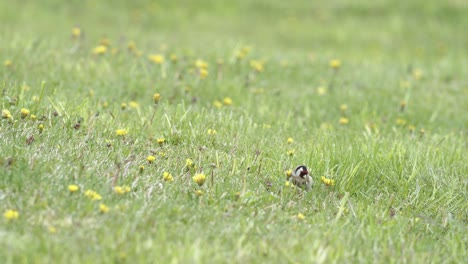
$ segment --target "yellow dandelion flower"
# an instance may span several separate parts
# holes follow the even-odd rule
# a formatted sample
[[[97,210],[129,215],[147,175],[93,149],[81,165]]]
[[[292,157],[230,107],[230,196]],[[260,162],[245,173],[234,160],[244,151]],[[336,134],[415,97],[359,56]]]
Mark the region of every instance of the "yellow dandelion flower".
[[[72,37],[75,38],[79,38],[81,35],[81,29],[78,27],[76,26],[72,28]]]
[[[166,157],[166,153],[162,151],[161,151],[158,153],[161,158],[165,158]]]
[[[204,68],[200,68],[199,71],[199,75],[201,79],[205,79],[209,74],[208,70]]]
[[[340,107],[340,111],[344,112],[348,109],[348,105],[346,104],[341,104]]]
[[[236,53],[236,58],[240,60],[244,58],[247,54],[241,50]]]
[[[178,58],[176,54],[171,54],[170,56],[170,60],[174,63],[178,61]]]
[[[191,168],[194,167],[194,163],[192,159],[188,158],[190,159],[186,159],[186,166],[187,168]]]
[[[142,173],[144,172],[145,168],[142,164],[140,167],[139,165],[139,172]]]
[[[125,185],[123,186],[115,186],[113,189],[115,193],[120,195],[123,194],[127,193],[131,191],[131,188],[129,186]]]
[[[103,45],[100,45],[96,47],[93,50],[93,54],[97,55],[101,55],[106,53],[107,51],[107,46]]]
[[[132,52],[134,52],[138,50],[134,41],[130,41],[127,45],[127,49]]]
[[[199,185],[200,186],[201,186],[205,183],[206,177],[204,174],[196,174],[196,175],[192,177],[193,181]]]
[[[295,154],[295,150],[293,149],[294,150],[289,150],[287,151],[287,155],[292,156]]]
[[[96,192],[92,190],[88,190],[83,194],[87,197],[93,201],[97,201],[102,199],[102,196]]]
[[[136,50],[133,52],[135,56],[136,55],[138,57],[142,56],[143,54],[143,52],[139,50]]]
[[[138,102],[134,101],[131,101],[129,104],[130,108],[131,108],[135,109],[139,107],[139,106]]]
[[[157,141],[157,143],[161,145],[161,144],[165,143],[165,138],[158,138]]]
[[[107,213],[110,209],[108,206],[102,203],[99,205],[99,211],[104,214],[105,213]]]
[[[12,117],[12,116],[9,110],[5,109],[3,109],[2,112],[2,118],[5,119],[11,119]]]
[[[245,53],[245,54],[249,54],[251,52],[252,48],[253,47],[247,46],[243,46],[245,47],[242,47],[241,51]]]
[[[122,137],[127,135],[128,134],[128,130],[126,129],[117,129],[115,132],[116,135],[118,136],[122,136]]]
[[[4,66],[7,67],[8,67],[12,66],[13,62],[10,60],[5,60],[4,62]]]
[[[163,175],[163,180],[165,181],[169,181],[169,182],[174,180],[173,176],[168,172],[164,172]]]
[[[165,59],[163,55],[159,54],[152,54],[148,56],[148,59],[154,63],[160,65],[164,63]]]
[[[68,185],[68,189],[70,193],[73,193],[78,191],[79,190],[79,186],[75,185]]]
[[[322,175],[321,180],[325,185],[330,186],[334,186],[335,184],[335,180],[326,178],[323,176]]]
[[[289,137],[287,140],[288,145],[289,144],[292,144],[294,142],[293,138]]]
[[[32,114],[30,117],[31,120],[35,121],[37,118],[36,116]]]
[[[127,106],[127,104],[125,103],[121,103],[121,108],[122,110],[126,110]]]
[[[203,191],[200,190],[196,190],[195,193],[197,196],[202,196],[204,194]]]
[[[290,187],[291,183],[288,181],[285,182],[285,187]]]
[[[153,101],[154,103],[158,103],[160,101],[161,97],[162,96],[158,93],[155,93],[153,96]]]
[[[197,61],[196,59],[195,66],[199,69],[206,69],[208,68],[208,64],[204,61],[200,59],[198,59]]]
[[[330,60],[329,64],[332,69],[339,69],[341,66],[341,61],[337,59],[334,59]]]
[[[217,133],[217,131],[213,129],[208,129],[207,133],[209,134],[207,135],[216,135]]]
[[[422,79],[423,75],[423,71],[419,69],[415,69],[412,73],[412,77],[416,80],[418,80]]]
[[[396,124],[400,126],[402,126],[406,125],[407,121],[405,119],[401,118],[397,118],[396,120]]]
[[[48,228],[49,233],[54,234],[58,231],[57,230],[55,227],[51,226],[49,227]]]
[[[406,105],[406,101],[405,100],[401,100],[400,103],[400,110],[401,112],[405,111]]]
[[[4,212],[4,218],[7,220],[15,220],[19,218],[19,212],[16,210],[9,209]]]
[[[414,132],[416,129],[417,128],[413,125],[409,125],[408,128],[410,132]]]
[[[301,220],[305,220],[305,216],[301,213],[298,213],[297,218],[297,219],[303,221]]]
[[[117,194],[124,194],[125,192],[121,186],[115,186],[114,188],[114,192]]]
[[[349,123],[349,119],[344,117],[341,117],[339,120],[339,124],[343,125],[347,125]]]
[[[233,104],[233,100],[229,97],[225,97],[223,100],[223,104],[227,106],[229,106]]]
[[[223,105],[221,102],[216,100],[216,101],[213,102],[213,104],[216,108],[220,109]]]
[[[44,131],[45,127],[43,124],[39,124],[38,127],[39,133],[42,133]]]
[[[317,88],[317,93],[320,95],[325,95],[327,93],[327,89],[325,87],[321,86]]]
[[[262,72],[264,69],[264,63],[260,61],[256,60],[251,60],[250,63],[251,68],[255,69],[254,70],[258,72]]]
[[[149,163],[153,163],[156,159],[156,157],[151,155],[150,155],[146,158]]]
[[[240,60],[247,56],[250,52],[251,51],[251,47],[247,47],[247,46],[239,50],[236,54],[236,58]]]
[[[100,43],[100,45],[107,47],[110,47],[111,44],[109,39],[107,38],[101,38]]]
[[[94,201],[101,200],[102,198],[103,197],[99,194],[97,193],[90,198]]]
[[[286,173],[285,171],[287,178],[290,178],[292,175],[292,171],[290,170],[286,170]]]
[[[245,46],[236,53],[236,58],[240,60],[247,56],[250,52],[251,51],[251,47]]]

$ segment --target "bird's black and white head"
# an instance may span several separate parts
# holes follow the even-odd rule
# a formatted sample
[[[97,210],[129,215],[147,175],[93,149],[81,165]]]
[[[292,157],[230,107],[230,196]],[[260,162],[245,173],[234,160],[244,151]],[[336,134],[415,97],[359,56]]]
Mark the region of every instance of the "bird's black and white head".
[[[295,185],[301,188],[303,188],[307,190],[310,190],[314,182],[313,178],[311,176],[307,167],[303,165],[299,165],[301,166],[296,167],[291,176],[291,182]]]
[[[302,165],[298,166],[294,171],[294,176],[299,177],[304,179],[309,173],[309,172],[306,166]]]

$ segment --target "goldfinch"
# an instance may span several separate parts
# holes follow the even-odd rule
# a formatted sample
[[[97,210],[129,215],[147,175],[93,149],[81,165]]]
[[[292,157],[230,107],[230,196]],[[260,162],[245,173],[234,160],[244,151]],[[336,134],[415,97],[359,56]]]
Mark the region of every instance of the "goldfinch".
[[[302,165],[300,165],[292,172],[291,177],[291,182],[295,185],[299,187],[303,187],[306,190],[310,190],[314,182],[313,179],[309,174],[309,172],[306,166]]]

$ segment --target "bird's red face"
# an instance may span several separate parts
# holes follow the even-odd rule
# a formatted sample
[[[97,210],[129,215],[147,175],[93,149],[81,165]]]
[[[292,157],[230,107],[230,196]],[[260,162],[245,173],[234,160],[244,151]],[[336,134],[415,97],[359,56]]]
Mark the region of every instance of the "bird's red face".
[[[302,165],[300,166],[299,166],[295,169],[294,174],[297,177],[303,178],[304,179],[309,173],[309,172],[306,166]]]

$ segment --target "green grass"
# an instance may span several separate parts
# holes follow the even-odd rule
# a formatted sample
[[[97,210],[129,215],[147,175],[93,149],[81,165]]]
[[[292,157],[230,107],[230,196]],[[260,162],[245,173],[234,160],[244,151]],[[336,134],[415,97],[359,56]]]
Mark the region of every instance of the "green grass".
[[[51,1],[0,2],[0,43],[2,110],[8,110],[13,117],[0,119],[0,257],[3,263],[398,263],[462,263],[468,247],[467,152],[468,38],[464,31],[468,25],[468,5],[461,1],[400,1],[329,1],[311,4],[307,1],[159,1],[111,1]],[[303,164],[309,167],[316,183],[310,192],[286,186],[286,171]],[[208,77],[202,80],[195,65],[197,58],[208,62]],[[104,55],[92,54],[103,37],[112,43]],[[164,54],[165,63],[159,66],[148,59],[148,54]],[[191,178],[197,173],[206,174],[206,182],[200,188]],[[251,59],[264,62],[264,70],[258,73],[250,66]],[[103,200],[93,201],[84,195],[90,189],[100,194]],[[83,33],[79,39],[70,37],[73,26],[79,26]],[[115,194],[114,186],[130,186],[130,193]],[[137,56],[126,47],[132,40],[142,56]],[[340,69],[331,69],[329,61],[336,58],[342,62]],[[234,103],[217,108],[213,103],[228,98]],[[18,219],[6,219],[6,210],[17,210]],[[246,46],[252,49],[242,60],[236,54]],[[336,181],[334,187],[323,184],[321,175]],[[171,173],[175,181],[163,182],[164,171]],[[29,117],[21,119],[21,108],[30,109]],[[73,183],[81,188],[73,194],[67,188]],[[117,129],[127,129],[128,135],[116,136]],[[186,168],[188,158],[193,160],[196,168]],[[153,94],[161,93],[161,100],[155,105]],[[100,212],[100,203],[110,208],[107,213]],[[157,158],[152,164],[146,160],[150,154]],[[177,54],[177,62],[170,61],[170,54]],[[340,118],[347,118],[348,124],[340,124]],[[208,135],[208,129],[217,130],[215,135]]]

